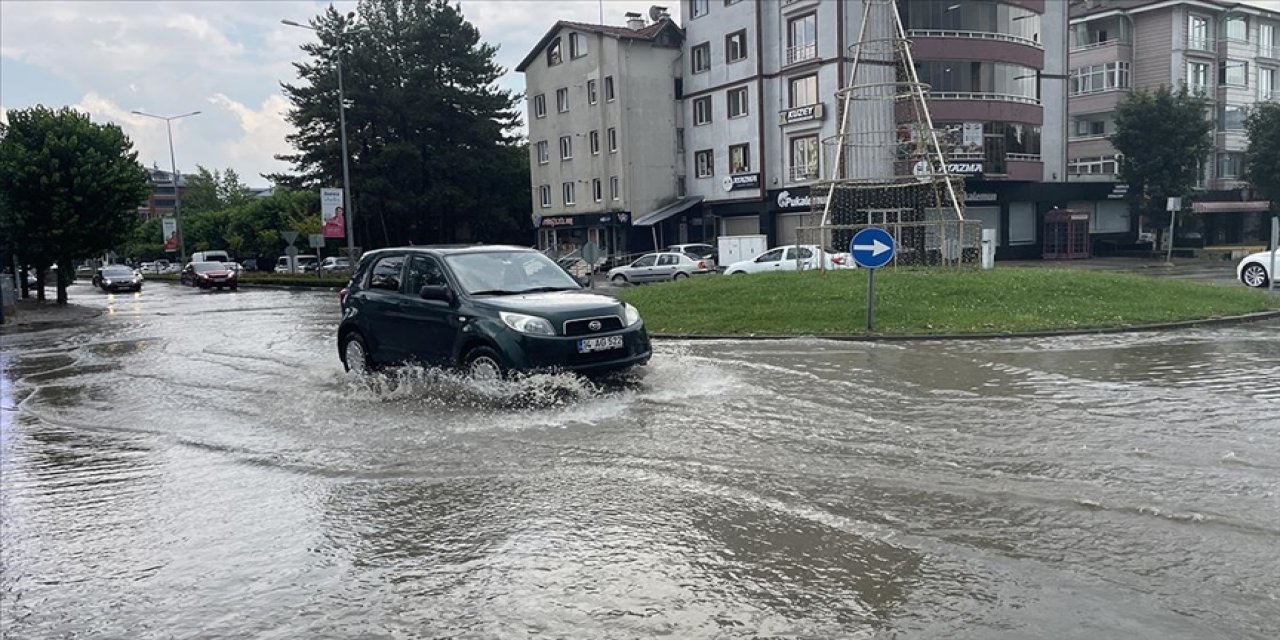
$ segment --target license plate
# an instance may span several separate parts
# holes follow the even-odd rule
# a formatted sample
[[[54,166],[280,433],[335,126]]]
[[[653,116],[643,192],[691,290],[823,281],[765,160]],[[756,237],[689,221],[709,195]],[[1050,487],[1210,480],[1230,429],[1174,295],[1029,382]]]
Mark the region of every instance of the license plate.
[[[579,353],[587,353],[622,348],[624,345],[622,336],[605,336],[607,337],[588,338],[579,340],[577,344]]]

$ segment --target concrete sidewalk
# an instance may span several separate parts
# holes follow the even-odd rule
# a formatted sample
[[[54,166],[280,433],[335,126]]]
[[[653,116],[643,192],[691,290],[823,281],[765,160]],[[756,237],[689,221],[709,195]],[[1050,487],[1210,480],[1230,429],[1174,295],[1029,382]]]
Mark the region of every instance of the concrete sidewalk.
[[[1094,270],[1133,273],[1157,277],[1167,277],[1201,282],[1223,284],[1240,284],[1236,277],[1236,267],[1237,261],[1201,258],[1174,258],[1172,265],[1158,259],[1099,257],[1079,260],[1035,260],[997,261],[994,268],[1011,267],[1085,269]]]

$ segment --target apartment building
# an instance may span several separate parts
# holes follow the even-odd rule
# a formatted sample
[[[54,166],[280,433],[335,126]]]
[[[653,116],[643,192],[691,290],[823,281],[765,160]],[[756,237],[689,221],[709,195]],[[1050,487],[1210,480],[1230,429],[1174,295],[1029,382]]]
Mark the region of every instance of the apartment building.
[[[177,200],[185,193],[187,185],[186,176],[179,175],[175,186],[174,174],[169,171],[154,168],[148,170],[150,180],[151,190],[146,200],[137,207],[137,214],[144,220],[159,217],[169,217],[175,215]]]
[[[1079,0],[1072,6],[1070,20],[1070,126],[1068,172],[1073,183],[1118,183],[1119,162],[1108,137],[1115,131],[1115,107],[1131,90],[1186,86],[1211,98],[1216,129],[1214,153],[1204,160],[1195,210],[1202,214],[1195,225],[1206,244],[1234,244],[1265,240],[1269,204],[1252,198],[1244,178],[1243,156],[1247,143],[1243,119],[1248,108],[1258,102],[1275,99],[1278,91],[1277,72],[1280,68],[1280,13],[1255,6],[1215,0]],[[1115,204],[1095,216],[1105,229],[1120,232],[1136,231]]]
[[[538,229],[539,247],[569,249],[593,242],[611,254],[625,253],[630,242],[633,217],[657,210],[677,199],[681,170],[679,151],[679,92],[682,31],[659,7],[647,19],[639,14],[627,14],[625,27],[557,21],[515,69],[525,75],[534,226]]]

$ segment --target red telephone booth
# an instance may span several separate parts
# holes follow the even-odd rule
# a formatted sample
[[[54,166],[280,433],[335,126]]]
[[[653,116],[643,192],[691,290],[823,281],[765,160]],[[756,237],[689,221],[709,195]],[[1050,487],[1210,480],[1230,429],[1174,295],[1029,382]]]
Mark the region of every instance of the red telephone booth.
[[[1045,214],[1043,254],[1043,259],[1082,259],[1090,257],[1089,221],[1090,213],[1086,211],[1067,210],[1055,208]]]

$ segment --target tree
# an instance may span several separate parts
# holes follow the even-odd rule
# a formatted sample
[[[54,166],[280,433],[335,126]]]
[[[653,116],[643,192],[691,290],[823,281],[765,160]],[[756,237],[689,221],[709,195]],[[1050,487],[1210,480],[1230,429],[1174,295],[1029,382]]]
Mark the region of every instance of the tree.
[[[1213,123],[1208,117],[1209,101],[1201,94],[1190,94],[1185,86],[1174,92],[1163,86],[1153,92],[1142,90],[1134,91],[1122,100],[1116,109],[1116,133],[1111,136],[1112,144],[1122,156],[1120,164],[1121,176],[1128,184],[1127,196],[1133,213],[1147,218],[1149,223],[1164,218],[1165,198],[1186,196],[1192,191],[1205,161],[1213,149]]]
[[[87,115],[67,108],[55,111],[42,106],[8,112],[9,125],[0,142],[0,196],[6,203],[0,210],[0,229],[20,250],[22,259],[36,268],[39,298],[43,299],[43,277],[50,264],[58,265],[57,303],[66,304],[66,287],[74,278],[73,260],[99,255],[126,240],[138,219],[136,209],[149,193],[149,182],[128,137],[115,125],[94,124]]]
[[[1262,192],[1272,203],[1274,214],[1274,202],[1280,200],[1280,104],[1273,102],[1261,102],[1250,110],[1245,122],[1249,140],[1249,144],[1245,153],[1245,175],[1251,185]]]
[[[351,166],[356,241],[364,248],[392,244],[516,239],[525,237],[530,200],[526,168],[527,156],[513,132],[520,124],[514,95],[495,86],[505,70],[494,62],[496,48],[480,41],[479,33],[462,15],[460,9],[444,0],[362,0],[357,9],[362,28],[350,29],[346,18],[331,8],[311,22],[318,30],[319,42],[302,47],[311,59],[294,64],[303,83],[282,86],[293,105],[288,118],[298,131],[288,138],[298,152],[279,157],[292,163],[298,176],[271,176],[275,182],[310,189],[341,184],[342,151],[339,142],[335,64],[341,52]]]

